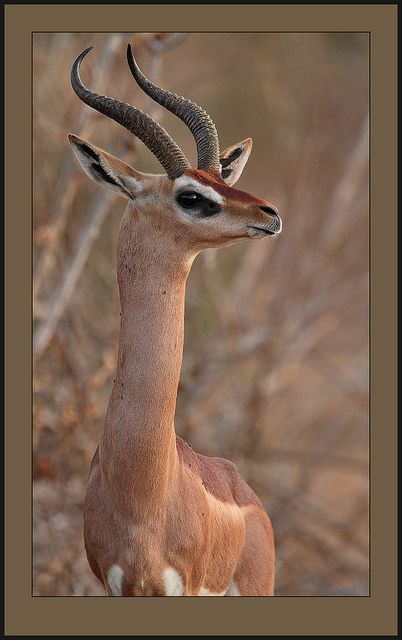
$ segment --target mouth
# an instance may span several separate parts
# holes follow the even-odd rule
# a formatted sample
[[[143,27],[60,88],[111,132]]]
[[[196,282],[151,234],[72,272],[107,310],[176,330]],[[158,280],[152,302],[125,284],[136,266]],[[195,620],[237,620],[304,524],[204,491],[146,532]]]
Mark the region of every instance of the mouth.
[[[280,226],[275,230],[273,230],[267,227],[253,226],[248,226],[248,235],[253,238],[262,238],[268,235],[275,235],[280,232],[281,228],[281,226]]]

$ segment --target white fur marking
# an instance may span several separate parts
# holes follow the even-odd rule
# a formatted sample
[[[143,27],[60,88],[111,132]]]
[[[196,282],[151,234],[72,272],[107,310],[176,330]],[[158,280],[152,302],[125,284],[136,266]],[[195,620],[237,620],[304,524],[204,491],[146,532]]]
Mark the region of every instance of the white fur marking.
[[[122,568],[118,565],[114,563],[109,569],[107,576],[109,586],[111,590],[113,596],[122,596],[122,588],[123,572]]]
[[[175,182],[180,191],[184,188],[194,189],[206,198],[210,199],[220,204],[224,203],[224,198],[219,194],[211,187],[203,184],[194,179],[192,179],[186,176],[180,176]]]
[[[198,592],[198,596],[223,596],[226,594],[226,590],[222,592],[218,593],[214,593],[203,587],[202,587],[199,593]]]
[[[231,581],[227,590],[226,591],[225,596],[239,596],[241,595],[239,590],[235,582],[233,581]]]
[[[164,584],[166,596],[183,596],[183,582],[181,577],[179,573],[172,567],[167,567],[163,572],[163,576],[162,576]]]
[[[141,181],[132,176],[124,176],[123,186],[125,184],[133,191],[137,194],[141,191],[142,185]]]

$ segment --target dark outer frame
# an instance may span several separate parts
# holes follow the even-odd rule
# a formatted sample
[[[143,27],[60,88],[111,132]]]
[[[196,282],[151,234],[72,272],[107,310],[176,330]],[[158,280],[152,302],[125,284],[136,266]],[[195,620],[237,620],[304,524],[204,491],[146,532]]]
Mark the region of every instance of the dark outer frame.
[[[97,5],[95,11],[93,5],[5,5],[5,239],[5,490],[5,635],[392,635],[396,634],[396,327],[396,49],[397,9],[395,5],[147,5]],[[357,31],[369,33],[371,46],[370,223],[370,433],[370,513],[370,597],[328,597],[140,599],[31,597],[32,550],[31,505],[32,389],[32,243],[31,134],[32,108],[31,39],[35,31],[89,32],[166,31],[206,32],[275,31]]]

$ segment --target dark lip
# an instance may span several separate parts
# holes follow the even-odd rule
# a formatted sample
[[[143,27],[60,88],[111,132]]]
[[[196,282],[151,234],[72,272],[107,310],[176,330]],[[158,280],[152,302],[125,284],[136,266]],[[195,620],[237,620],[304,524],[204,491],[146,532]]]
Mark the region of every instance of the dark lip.
[[[265,228],[257,226],[249,226],[249,228],[263,231],[265,233],[268,235],[275,235],[275,232],[269,230]]]

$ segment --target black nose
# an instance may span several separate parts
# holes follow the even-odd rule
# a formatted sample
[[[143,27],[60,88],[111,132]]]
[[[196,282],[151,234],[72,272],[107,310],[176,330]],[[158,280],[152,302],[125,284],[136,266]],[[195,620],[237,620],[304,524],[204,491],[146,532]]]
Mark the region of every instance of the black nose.
[[[265,212],[271,215],[272,216],[278,216],[278,213],[277,209],[271,206],[260,206],[260,209]]]

